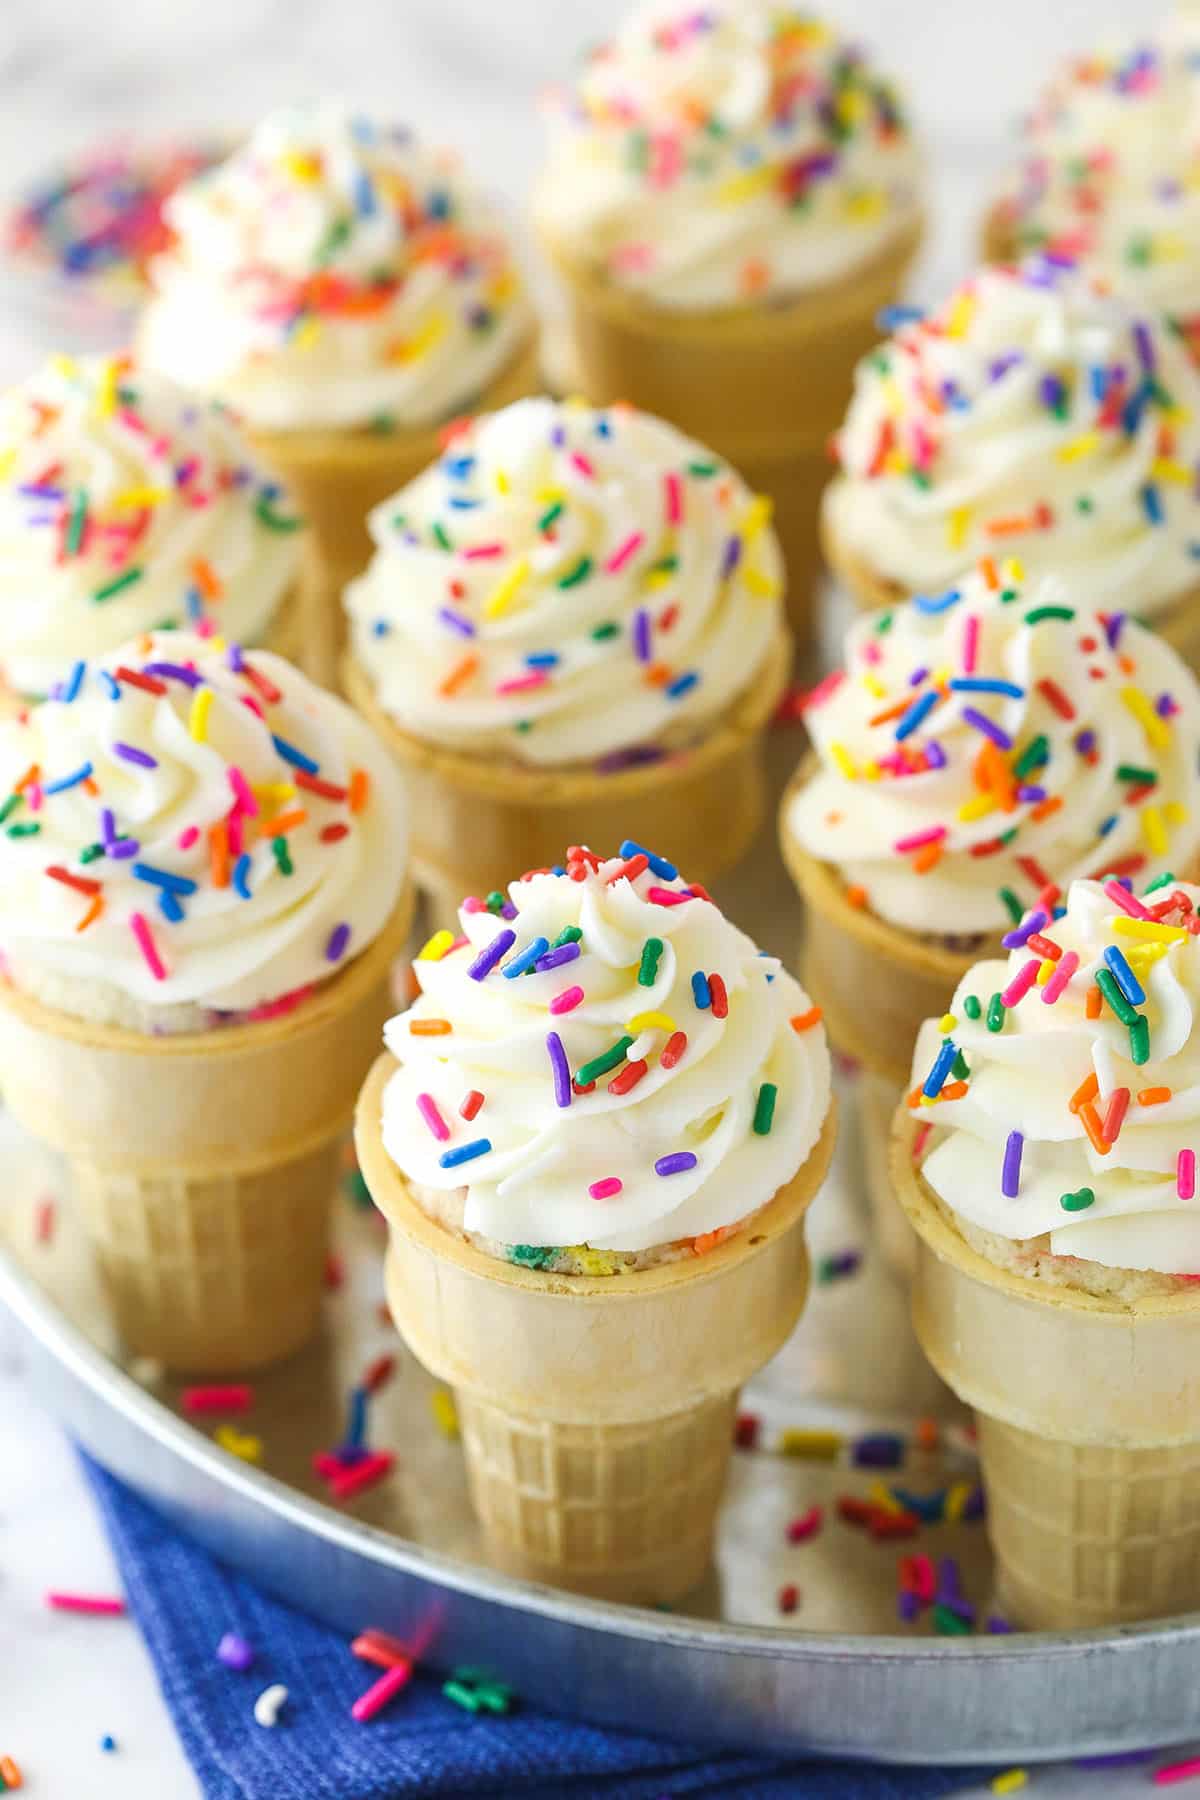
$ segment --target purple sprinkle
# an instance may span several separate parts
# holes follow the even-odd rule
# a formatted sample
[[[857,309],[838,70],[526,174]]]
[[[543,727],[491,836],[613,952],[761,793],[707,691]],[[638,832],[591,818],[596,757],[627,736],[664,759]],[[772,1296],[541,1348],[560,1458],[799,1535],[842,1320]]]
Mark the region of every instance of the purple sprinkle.
[[[204,677],[194,670],[180,664],[164,661],[145,665],[142,672],[147,675],[176,680],[193,689],[204,685]]]
[[[1164,692],[1157,697],[1154,704],[1155,710],[1160,717],[1165,718],[1172,717],[1179,709],[1178,704],[1169,693]]]
[[[986,1516],[986,1497],[984,1487],[980,1484],[976,1484],[967,1499],[961,1516],[964,1521],[973,1521],[981,1519]]]
[[[1016,791],[1016,798],[1023,803],[1036,804],[1044,800],[1047,796],[1047,791],[1044,787],[1037,785],[1020,785]]]
[[[337,962],[344,955],[350,936],[351,926],[346,922],[340,922],[333,930],[327,943],[325,954],[328,962]]]
[[[1109,647],[1115,651],[1127,616],[1124,612],[1116,612],[1106,617],[1104,624],[1105,633]]]
[[[1039,384],[1039,393],[1043,402],[1049,409],[1053,410],[1059,407],[1065,397],[1065,386],[1059,377],[1049,374],[1042,378]]]
[[[470,621],[449,607],[442,607],[439,611],[438,616],[447,626],[464,637],[470,638],[476,635],[475,627]]]
[[[938,1569],[938,1584],[936,1598],[938,1603],[947,1605],[956,1610],[962,1603],[961,1583],[957,1560],[952,1557],[944,1557],[939,1560]]]
[[[1140,363],[1147,375],[1153,375],[1155,368],[1155,357],[1152,337],[1146,322],[1138,320],[1134,325],[1132,333]]]
[[[906,1623],[912,1623],[918,1616],[920,1609],[920,1602],[916,1593],[906,1589],[900,1592],[897,1599],[897,1609],[899,1618]]]
[[[723,557],[721,569],[721,578],[726,579],[731,576],[738,566],[741,559],[743,545],[741,537],[733,534],[727,541]]]
[[[116,840],[115,816],[111,809],[106,807],[101,809],[100,816],[100,824],[102,840],[106,848],[110,849]]]
[[[664,759],[669,752],[661,746],[647,745],[633,747],[612,752],[597,760],[594,766],[598,772],[604,774],[615,773],[627,768],[655,763]]]
[[[500,931],[490,944],[479,953],[467,970],[469,977],[477,981],[482,981],[515,943],[516,935],[512,929],[507,928]]]
[[[251,1644],[243,1637],[235,1633],[228,1632],[223,1635],[218,1644],[216,1652],[217,1658],[225,1667],[240,1672],[245,1672],[251,1668],[255,1659],[255,1653]]]
[[[508,921],[515,919],[518,915],[517,908],[513,902],[511,900],[505,901],[500,910],[499,916]]]
[[[547,1034],[546,1042],[552,1066],[556,1104],[561,1108],[569,1107],[572,1099],[572,1085],[569,1067],[560,1035],[555,1030]]]
[[[1041,931],[1049,922],[1048,915],[1044,909],[1036,909],[1025,916],[1016,927],[1002,937],[1002,947],[1009,949],[1024,947],[1029,937]]]
[[[106,855],[112,860],[125,860],[137,855],[141,848],[140,841],[133,839],[119,839],[106,846]]]
[[[646,608],[639,608],[635,613],[633,622],[632,637],[634,651],[638,660],[647,664],[652,657],[650,613]]]
[[[242,673],[244,666],[243,651],[239,644],[234,643],[229,645],[227,656],[227,662],[230,669],[236,673]]]
[[[915,688],[920,686],[928,676],[929,672],[928,666],[920,666],[911,673],[908,679],[908,685]]]
[[[999,1615],[990,1615],[986,1622],[985,1630],[990,1634],[996,1635],[1011,1634],[1014,1628],[1009,1621]]]
[[[942,769],[946,767],[947,761],[946,755],[940,744],[935,741],[931,740],[924,744],[924,753],[928,764],[931,769]]]
[[[697,1165],[698,1157],[689,1151],[681,1151],[661,1157],[654,1163],[655,1173],[661,1177],[665,1177],[689,1171]]]
[[[1088,755],[1096,746],[1096,734],[1094,730],[1088,729],[1079,733],[1075,740],[1075,746],[1081,755]]]
[[[580,946],[578,942],[570,942],[551,949],[536,962],[535,967],[536,972],[546,972],[578,958],[580,954]]]
[[[964,707],[961,715],[964,721],[989,738],[1002,750],[1007,752],[1012,749],[1013,739],[1003,729],[973,707]]]
[[[152,769],[158,766],[157,759],[148,753],[118,740],[113,745],[114,754],[126,761],[137,766]]]
[[[1001,1185],[1003,1195],[1007,1198],[1014,1199],[1019,1195],[1021,1165],[1024,1139],[1022,1133],[1016,1130],[1011,1130],[1007,1137],[1003,1161]]]

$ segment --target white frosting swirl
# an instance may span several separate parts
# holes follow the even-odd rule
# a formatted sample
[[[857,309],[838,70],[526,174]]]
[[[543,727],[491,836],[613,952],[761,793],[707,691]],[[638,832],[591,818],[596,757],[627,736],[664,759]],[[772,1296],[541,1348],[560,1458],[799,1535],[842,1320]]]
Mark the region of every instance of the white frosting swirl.
[[[708,309],[782,298],[844,277],[916,224],[919,209],[920,163],[891,86],[872,70],[863,53],[818,20],[776,0],[720,0],[701,9],[672,0],[654,0],[637,8],[611,43],[593,54],[574,90],[556,96],[554,141],[535,199],[535,215],[543,232],[576,259],[598,264],[607,277],[669,309]]]
[[[10,688],[39,696],[68,675],[75,660],[99,657],[139,633],[168,625],[202,624],[249,643],[263,636],[281,599],[297,577],[301,536],[289,497],[254,462],[235,423],[223,408],[193,398],[124,358],[56,358],[0,398],[0,664]]]
[[[1065,888],[1072,879],[1116,867],[1136,870],[1139,881],[1190,865],[1200,845],[1200,691],[1194,677],[1167,644],[1127,618],[1070,603],[1054,578],[1025,583],[991,567],[969,574],[944,596],[922,599],[855,620],[847,637],[844,676],[823,685],[805,715],[821,767],[792,798],[784,826],[809,853],[836,865],[848,883],[861,886],[876,914],[911,931],[951,934],[1000,931],[1011,921],[1004,893],[1029,906],[1046,880]]]
[[[765,501],[754,498],[730,467],[666,423],[623,406],[602,410],[530,398],[476,420],[452,441],[439,462],[371,516],[378,551],[367,572],[346,591],[356,656],[377,686],[380,702],[401,727],[445,745],[502,754],[538,767],[559,766],[697,732],[751,685],[781,627],[782,564]]]
[[[1135,595],[1137,612],[1152,615],[1197,585],[1200,517],[1195,478],[1200,461],[1200,379],[1183,345],[1165,323],[1104,295],[1090,277],[1075,269],[1035,260],[1015,269],[983,269],[954,293],[936,315],[902,324],[894,338],[861,363],[851,406],[837,442],[844,475],[829,489],[827,520],[833,539],[874,573],[911,591],[948,586],[964,568],[985,555],[1018,554],[1028,571],[1060,575],[1072,601],[1126,607]]]
[[[467,1182],[465,1228],[509,1246],[577,1246],[635,1252],[727,1227],[764,1204],[799,1171],[821,1132],[830,1099],[830,1063],[822,1028],[802,1020],[811,1007],[800,986],[703,898],[662,905],[654,895],[687,893],[684,883],[660,863],[626,880],[616,858],[576,881],[563,872],[537,874],[510,886],[509,922],[484,910],[459,912],[465,940],[436,960],[425,954],[414,966],[421,993],[413,1007],[386,1027],[386,1042],[401,1065],[384,1090],[382,1143],[405,1177],[426,1189],[450,1191]],[[552,946],[573,930],[579,953],[557,966],[506,977],[538,944]],[[618,1044],[622,1047],[586,1094],[555,1074],[550,1036],[555,1033],[571,1077]],[[698,1005],[692,976],[723,978],[728,1001]],[[487,973],[478,960],[502,934],[508,948]],[[476,1116],[466,1121],[459,1108],[469,1091],[485,1096]],[[422,1095],[431,1102],[448,1135],[434,1135]],[[461,1162],[457,1153],[483,1140],[488,1149]],[[669,1048],[680,1031],[687,1043],[677,1061]],[[644,1071],[628,1091],[620,1091],[644,1061]]]
[[[133,642],[86,671],[74,697],[45,702],[20,719],[0,722],[0,945],[20,985],[78,994],[78,1010],[122,1019],[191,1005],[222,1012],[247,1012],[321,981],[374,940],[396,906],[406,862],[407,808],[390,759],[363,721],[273,654],[237,651],[188,633],[163,633]]]
[[[151,268],[155,294],[144,316],[141,339],[143,359],[191,388],[220,395],[254,426],[267,430],[388,426],[407,430],[441,422],[477,399],[513,356],[530,330],[530,314],[513,256],[492,205],[463,180],[452,157],[416,144],[405,130],[380,126],[333,101],[272,113],[229,160],[177,191],[164,208],[176,242]]]
[[[1006,177],[998,197],[999,217],[1020,251],[1048,248],[1088,261],[1119,294],[1140,305],[1165,310],[1182,319],[1196,318],[1200,283],[1200,46],[1178,27],[1158,41],[1144,37],[1076,57],[1059,69],[1023,125],[1020,163]]]
[[[1098,884],[1079,881],[1070,890],[1064,915],[1045,929],[1062,954],[1056,968],[1078,959],[1060,994],[1034,985],[1007,1010],[1000,1031],[987,1027],[988,1004],[1036,954],[1017,948],[1007,961],[980,962],[964,979],[950,1008],[956,1022],[949,1041],[961,1048],[969,1069],[966,1094],[919,1108],[918,1116],[936,1125],[936,1141],[923,1160],[922,1174],[944,1203],[972,1225],[1009,1240],[1050,1236],[1050,1251],[1116,1267],[1172,1274],[1200,1272],[1200,1206],[1194,1196],[1194,1159],[1200,1151],[1200,951],[1195,910],[1200,888],[1173,882],[1143,896],[1140,910],[1148,913],[1181,891],[1185,901],[1166,910],[1166,943],[1135,934],[1138,924]],[[1122,955],[1142,998],[1132,1010],[1148,1021],[1148,1058],[1133,1060],[1134,1036],[1105,999],[1096,1017],[1088,1017],[1088,991],[1114,977],[1105,952]],[[944,1042],[937,1022],[928,1021],[917,1040],[913,1079],[924,1086]],[[1113,1142],[1104,1132],[1117,1091],[1126,1090],[1126,1109]],[[1012,1179],[1010,1133],[1021,1134],[1018,1179]],[[1088,1106],[1093,1133],[1107,1148],[1098,1152],[1079,1109]],[[981,1002],[981,1017],[968,1017],[968,995]],[[1003,1180],[1007,1149],[1011,1178]]]

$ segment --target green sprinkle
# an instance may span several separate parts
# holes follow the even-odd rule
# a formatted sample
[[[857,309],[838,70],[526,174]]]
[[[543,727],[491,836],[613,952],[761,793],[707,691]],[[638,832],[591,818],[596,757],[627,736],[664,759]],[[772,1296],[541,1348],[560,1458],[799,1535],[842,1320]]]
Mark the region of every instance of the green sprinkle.
[[[488,912],[499,913],[505,904],[505,895],[499,890],[493,890],[485,897],[485,905]]]
[[[347,1196],[355,1206],[365,1209],[374,1205],[366,1182],[360,1170],[355,1169],[344,1178],[344,1186]]]
[[[998,841],[1002,846],[1006,846],[1012,842],[1018,836],[1018,828],[1014,826],[1007,831],[999,835]]]
[[[514,726],[514,731],[518,734],[526,734],[533,729],[533,721],[527,719],[517,721]]]
[[[1168,872],[1161,875],[1148,885],[1143,891],[1147,895],[1173,883],[1176,878],[1173,873]]]
[[[974,1021],[979,1019],[982,1012],[981,1002],[977,996],[972,994],[965,997],[963,1003],[963,1009],[967,1017]]]
[[[995,1033],[1001,1032],[1004,1026],[1006,1010],[998,991],[992,995],[988,1004],[986,1016],[986,1026],[989,1031]]]
[[[959,1081],[969,1078],[970,1070],[963,1052],[959,1048],[951,1070],[952,1076]]]
[[[606,622],[592,629],[591,636],[594,641],[602,641],[613,638],[619,634],[620,628],[616,622]]]
[[[566,944],[581,941],[582,935],[581,928],[574,926],[566,926],[558,935],[551,946],[552,949],[561,947]]]
[[[433,538],[442,550],[449,551],[453,549],[452,541],[440,520],[434,522],[431,528]]]
[[[286,515],[275,512],[270,497],[264,493],[259,496],[255,504],[255,514],[261,524],[272,531],[287,533],[301,528],[303,521],[300,517]]]
[[[105,855],[105,849],[103,845],[97,842],[84,847],[78,854],[78,860],[83,864],[88,864]]]
[[[1011,921],[1015,924],[1019,923],[1023,916],[1024,909],[1020,900],[1010,888],[1002,887],[998,892],[999,897],[1004,905],[1010,916]]]
[[[401,531],[407,527],[407,516],[402,513],[398,513],[392,516],[391,523],[394,530]]]
[[[777,1095],[777,1086],[772,1083],[765,1083],[759,1088],[753,1120],[753,1130],[756,1135],[765,1136],[769,1134],[772,1126]]]
[[[1001,604],[1009,604],[1018,599],[1020,595],[1020,589],[1011,587],[1001,590],[999,597]]]
[[[1095,1200],[1095,1195],[1093,1190],[1085,1186],[1078,1191],[1064,1193],[1060,1198],[1060,1205],[1065,1211],[1072,1212],[1082,1211],[1093,1205]]]
[[[970,1635],[970,1625],[948,1606],[937,1602],[932,1609],[932,1618],[935,1629],[939,1635]]]
[[[553,1247],[541,1247],[530,1245],[514,1245],[508,1247],[507,1258],[512,1263],[535,1269],[543,1267],[555,1253]]]
[[[24,823],[7,827],[6,835],[10,838],[17,839],[40,834],[41,828],[40,823]]]
[[[623,1035],[612,1047],[582,1066],[574,1077],[578,1086],[585,1087],[617,1066],[625,1057],[627,1051],[634,1042],[633,1036]]]
[[[64,545],[66,557],[74,557],[79,550],[87,517],[88,504],[86,490],[78,489],[73,506]]]
[[[397,428],[396,415],[383,412],[375,415],[368,421],[367,429],[377,435],[389,435],[395,432]]]
[[[1094,510],[1094,501],[1092,497],[1088,495],[1081,495],[1076,498],[1075,503],[1077,510],[1082,513],[1089,514]]]
[[[281,875],[290,877],[294,872],[286,836],[281,835],[271,839],[271,847],[276,865]]]
[[[653,986],[656,976],[658,966],[664,947],[663,941],[656,937],[649,937],[643,947],[638,976],[638,985],[649,988]]]
[[[142,578],[143,571],[140,566],[128,569],[93,592],[92,599],[94,603],[102,603],[135,584]]]
[[[1097,986],[1110,1008],[1122,1024],[1131,1029],[1137,1024],[1141,1016],[1129,1002],[1121,991],[1112,973],[1106,969],[1100,969],[1094,977]]]
[[[0,808],[0,826],[5,825],[13,811],[23,802],[23,795],[19,793],[14,793],[9,795]]]
[[[1134,1024],[1129,1026],[1130,1053],[1131,1061],[1136,1065],[1141,1066],[1147,1063],[1150,1057],[1150,1042],[1149,1023],[1145,1015],[1138,1014]]]
[[[564,503],[559,501],[552,504],[537,522],[537,529],[544,533],[551,529],[554,524],[564,511]]]
[[[1013,772],[1017,779],[1021,780],[1048,759],[1050,753],[1048,739],[1040,733],[1030,743],[1021,754],[1013,766]]]
[[[587,579],[591,572],[593,565],[592,559],[584,555],[569,572],[558,580],[557,585],[560,590],[568,589],[578,585]]]
[[[932,487],[932,480],[924,471],[917,469],[912,469],[909,474],[914,485],[924,491],[929,491]]]
[[[894,615],[891,611],[881,614],[875,626],[876,635],[886,635],[892,628],[894,621]]]
[[[352,229],[350,219],[343,217],[333,221],[317,250],[315,260],[319,266],[326,264],[349,239]]]
[[[1126,781],[1140,785],[1157,785],[1158,776],[1156,771],[1139,767],[1134,765],[1122,764],[1117,767],[1116,774],[1119,780]]]
[[[721,465],[715,461],[704,462],[700,461],[687,464],[687,474],[700,479],[708,478],[717,474]]]
[[[1032,609],[1024,615],[1023,623],[1033,626],[1050,619],[1069,621],[1077,616],[1074,608],[1063,606],[1045,605]]]

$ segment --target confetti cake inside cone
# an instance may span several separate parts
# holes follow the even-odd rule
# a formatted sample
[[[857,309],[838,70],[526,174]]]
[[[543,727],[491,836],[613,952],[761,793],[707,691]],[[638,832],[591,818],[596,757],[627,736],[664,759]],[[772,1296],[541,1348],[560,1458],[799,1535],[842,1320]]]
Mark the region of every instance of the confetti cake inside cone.
[[[904,308],[895,316],[896,334],[859,365],[855,394],[836,442],[841,474],[826,493],[822,526],[831,561],[864,604],[943,590],[979,557],[1019,557],[1030,576],[1053,572],[1071,599],[1148,618],[1195,664],[1200,638],[1200,515],[1196,475],[1200,460],[1200,375],[1176,334],[1156,312],[1112,297],[1091,274],[1056,259],[1033,259],[1020,267],[981,269],[930,314]]]
[[[950,589],[858,618],[848,633],[845,665],[813,692],[807,712],[816,757],[801,767],[784,800],[781,823],[784,856],[808,903],[808,978],[836,1042],[899,1085],[906,1078],[913,1041],[922,1019],[943,1011],[973,957],[1039,906],[1045,919],[1072,878],[1109,872],[1149,879],[1168,868],[1190,872],[1200,847],[1200,698],[1194,678],[1167,644],[1119,611],[1070,595],[1055,578],[1028,579],[1015,561],[987,559]],[[863,1017],[861,993],[872,993],[871,1017]]]
[[[1200,987],[1200,889],[1165,874],[1141,890],[1127,880],[1077,881],[1060,904],[1025,917],[1007,959],[979,963],[964,978],[945,1019],[925,1024],[914,1054],[914,1087],[898,1117],[892,1164],[898,1192],[921,1239],[914,1304],[918,1335],[940,1374],[979,1411],[990,1521],[1003,1589],[1017,1617],[1031,1625],[1068,1627],[1187,1610],[1200,1603],[1200,1226],[1196,1209],[1195,1014]]]
[[[832,1140],[829,1060],[821,1028],[803,990],[661,857],[628,842],[609,860],[577,847],[562,867],[513,882],[499,913],[464,905],[457,929],[438,932],[414,965],[421,996],[386,1028],[388,1048],[359,1106],[359,1155],[368,1183],[392,1230],[388,1298],[416,1355],[457,1390],[473,1492],[494,1554],[520,1571],[621,1598],[675,1598],[698,1579],[708,1559],[739,1384],[783,1341],[800,1314],[808,1281],[801,1218],[826,1168]]]
[[[389,968],[403,941],[407,811],[387,754],[360,719],[277,657],[185,632],[152,634],[80,669],[60,696],[0,725],[0,951],[0,1071],[7,1103],[22,1123],[71,1159],[77,1194],[129,1343],[177,1367],[228,1367],[265,1361],[296,1347],[316,1322],[326,1220],[339,1142],[387,1010]]]
[[[301,533],[293,505],[274,477],[259,466],[227,410],[186,394],[167,378],[142,370],[130,356],[74,359],[60,355],[0,397],[0,670],[10,694],[38,697],[71,685],[81,664],[113,650],[141,632],[173,626],[227,634],[245,644],[282,643],[295,628]]]

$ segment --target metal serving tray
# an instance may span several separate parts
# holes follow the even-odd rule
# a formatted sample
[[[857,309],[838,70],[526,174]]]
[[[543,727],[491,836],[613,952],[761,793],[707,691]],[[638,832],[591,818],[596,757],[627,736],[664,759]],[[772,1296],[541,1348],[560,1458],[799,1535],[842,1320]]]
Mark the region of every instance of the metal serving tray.
[[[262,1442],[262,1466],[251,1466],[213,1441],[219,1418],[182,1416],[179,1383],[124,1365],[86,1249],[73,1227],[64,1168],[0,1115],[0,1298],[15,1319],[33,1391],[93,1455],[213,1552],[283,1599],[351,1635],[370,1625],[396,1634],[439,1667],[483,1666],[531,1701],[603,1722],[700,1741],[912,1761],[1008,1762],[1102,1754],[1187,1741],[1195,1736],[1200,1666],[1200,1616],[1111,1631],[944,1637],[897,1621],[897,1558],[913,1551],[958,1559],[965,1593],[985,1620],[992,1576],[984,1529],[977,1521],[925,1527],[914,1541],[875,1541],[836,1515],[839,1495],[866,1496],[880,1477],[924,1494],[975,1474],[961,1410],[919,1357],[901,1288],[871,1245],[851,1077],[841,1077],[843,1136],[831,1177],[809,1216],[814,1267],[852,1248],[864,1253],[857,1273],[816,1285],[796,1336],[744,1393],[744,1411],[759,1418],[759,1449],[736,1454],[713,1574],[686,1611],[666,1613],[619,1607],[512,1580],[488,1567],[468,1502],[460,1451],[435,1422],[434,1387],[381,1315],[383,1228],[372,1212],[346,1198],[338,1207],[336,1245],[344,1280],[329,1297],[321,1339],[289,1364],[254,1380],[254,1410],[231,1423]],[[372,1360],[395,1351],[396,1375],[371,1403],[370,1442],[397,1452],[394,1474],[344,1507],[330,1504],[310,1459],[344,1439],[349,1391]],[[757,855],[722,891],[733,917],[788,961],[795,946],[799,911],[766,830]],[[851,1443],[869,1430],[911,1434],[918,1417],[940,1422],[940,1448],[913,1452],[900,1472],[852,1466]],[[846,1442],[837,1463],[780,1453],[791,1428],[835,1430]],[[781,728],[771,745],[777,788],[799,756],[800,734]],[[824,1527],[808,1542],[789,1544],[786,1524],[816,1504],[824,1508]],[[780,1590],[795,1584],[797,1610],[781,1613]],[[53,1232],[44,1231],[47,1196],[55,1197]]]

